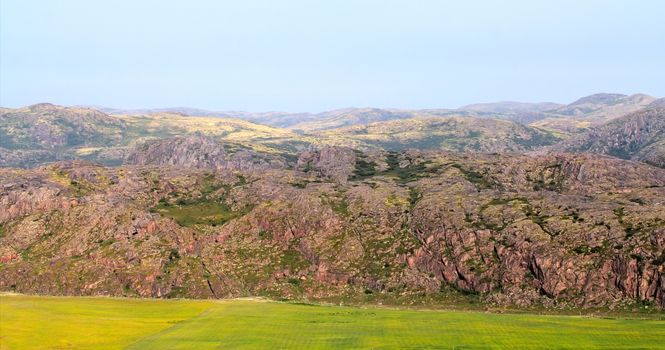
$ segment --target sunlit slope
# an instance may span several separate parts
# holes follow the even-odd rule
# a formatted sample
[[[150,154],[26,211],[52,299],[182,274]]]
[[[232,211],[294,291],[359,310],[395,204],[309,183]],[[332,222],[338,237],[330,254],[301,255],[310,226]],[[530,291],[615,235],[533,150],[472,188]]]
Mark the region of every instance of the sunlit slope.
[[[264,151],[291,149],[309,143],[313,139],[296,134],[292,130],[268,126],[234,118],[202,117],[194,117],[176,114],[158,114],[139,116],[130,116],[124,115],[116,116],[127,124],[127,131],[125,135],[127,142],[139,142],[145,139],[164,138],[194,134],[205,134],[221,141],[246,145],[248,147]]]
[[[145,115],[109,115],[90,108],[74,108],[45,104],[40,104],[17,109],[0,109],[0,166],[31,166],[59,160],[75,158],[101,162],[107,164],[121,164],[133,146],[142,144],[149,140],[197,134],[202,134],[210,136],[221,142],[237,145],[249,149],[271,153],[294,152],[307,146],[312,140],[290,130],[267,126],[235,118],[195,117],[174,113],[161,113]]]
[[[413,118],[372,123],[368,125],[359,125],[323,131],[316,134],[318,139],[324,143],[362,148],[377,148],[389,150],[399,150],[411,148],[422,149],[440,149],[454,151],[494,152],[517,152],[529,150],[542,146],[553,144],[559,139],[551,133],[506,120],[486,119],[457,116],[455,117],[439,117]]]

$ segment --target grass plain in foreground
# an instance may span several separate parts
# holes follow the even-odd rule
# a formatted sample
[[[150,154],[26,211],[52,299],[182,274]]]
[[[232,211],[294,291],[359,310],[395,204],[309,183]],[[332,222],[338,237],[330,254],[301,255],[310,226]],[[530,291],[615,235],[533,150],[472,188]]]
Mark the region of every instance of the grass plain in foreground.
[[[520,314],[497,314],[478,312],[408,310],[371,307],[366,308],[308,305],[250,300],[205,301],[187,300],[156,300],[74,297],[43,297],[16,295],[2,295],[0,301],[0,349],[9,349],[277,349],[282,348],[315,349],[336,348],[415,349],[660,349],[665,345],[665,320],[619,319],[566,316],[551,316]]]

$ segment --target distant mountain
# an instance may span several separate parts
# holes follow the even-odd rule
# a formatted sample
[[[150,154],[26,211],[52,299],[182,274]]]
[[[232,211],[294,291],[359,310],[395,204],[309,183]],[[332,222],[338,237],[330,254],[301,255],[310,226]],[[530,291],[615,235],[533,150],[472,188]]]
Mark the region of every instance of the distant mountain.
[[[582,98],[566,106],[551,111],[551,113],[569,116],[581,116],[587,118],[593,118],[603,120],[609,120],[636,111],[645,107],[655,100],[655,98],[644,94],[635,94],[630,96],[619,94],[611,94],[601,93]]]
[[[568,106],[573,106],[596,105],[613,105],[618,103],[625,99],[629,96],[624,94],[610,93],[599,93],[583,97],[569,104]]]
[[[528,103],[509,101],[501,101],[503,102],[473,104],[461,107],[458,109],[478,117],[504,119],[526,124],[549,117],[546,111],[562,107],[565,105],[550,102],[536,103]]]
[[[562,107],[565,105],[550,102],[534,103],[529,103],[509,101],[500,101],[502,102],[470,104],[459,108],[459,110],[480,112],[489,113],[512,113],[535,112],[544,112]]]
[[[11,166],[26,167],[59,160],[76,159],[85,159],[114,165],[122,163],[134,145],[145,143],[150,140],[192,135],[207,135],[217,140],[240,147],[274,153],[293,152],[306,147],[312,142],[288,129],[270,127],[235,118],[201,117],[192,117],[174,113],[155,112],[148,115],[111,115],[89,108],[73,108],[47,104],[40,104],[16,109],[0,108],[0,166]]]
[[[124,109],[101,107],[93,107],[111,115],[146,115],[168,113],[185,115],[242,119],[256,123],[283,128],[289,128],[303,132],[311,132],[355,125],[366,125],[374,122],[422,117],[452,116],[456,115],[509,120],[524,124],[535,123],[534,126],[566,135],[582,131],[589,127],[638,110],[656,101],[653,97],[643,94],[626,95],[622,94],[600,93],[581,98],[567,105],[550,102],[528,103],[524,102],[506,101],[472,104],[455,109],[395,109],[373,108],[347,108],[318,113],[278,112],[213,111],[186,107],[159,108],[151,109]]]
[[[73,150],[80,150],[84,152],[91,148],[104,147],[120,143],[127,129],[127,125],[124,121],[95,110],[86,108],[68,108],[44,103],[17,109],[0,108],[0,166],[28,166],[59,159],[69,159],[75,157]]]
[[[376,122],[411,118],[418,115],[419,111],[410,111],[392,110],[373,108],[354,108],[350,109],[344,109],[327,112],[319,114],[320,119],[296,124],[291,126],[292,129],[308,132],[320,130],[326,130],[355,125],[365,125]]]
[[[410,148],[486,152],[523,152],[551,146],[567,138],[571,138],[557,149],[597,152],[661,164],[660,141],[647,142],[628,140],[628,149],[620,139],[613,140],[617,145],[601,145],[607,133],[615,135],[619,125],[643,134],[640,124],[613,121],[623,115],[649,108],[661,109],[665,102],[643,94],[627,95],[602,93],[581,98],[568,105],[545,102],[541,103],[503,102],[474,104],[455,109],[426,109],[416,110],[369,108],[349,108],[317,113],[261,112],[217,112],[185,107],[125,110],[105,108],[101,111],[87,107],[65,107],[48,104],[41,104],[16,109],[0,108],[0,166],[31,166],[58,160],[81,159],[115,165],[123,163],[136,146],[154,140],[193,136],[205,136],[236,148],[286,156],[292,162],[296,153],[317,144],[347,146],[352,148],[398,150]],[[640,150],[633,150],[635,142],[639,143]]]
[[[83,106],[81,107],[95,109],[108,114],[115,115],[143,115],[147,114],[172,113],[194,116],[202,116],[211,115],[216,112],[213,112],[203,109],[184,107],[155,108],[150,108],[128,109],[99,106]]]
[[[644,94],[625,95],[621,94],[600,93],[581,98],[568,105],[555,109],[547,111],[545,117],[532,122],[531,126],[537,127],[561,133],[565,135],[582,132],[591,127],[603,124],[611,120],[642,109],[646,107],[655,100],[655,98]]]
[[[376,122],[395,120],[400,120],[418,117],[438,117],[465,116],[483,118],[502,119],[525,123],[546,118],[545,110],[562,106],[558,104],[546,102],[540,103],[500,102],[496,103],[475,104],[462,107],[458,109],[422,109],[418,110],[396,109],[361,108],[351,108],[321,113],[307,121],[289,126],[294,129],[309,132],[332,129],[356,125],[365,125]]]
[[[555,147],[560,150],[576,152],[588,152],[606,154],[625,159],[630,159],[644,161],[656,166],[665,167],[665,108],[650,108],[613,120],[608,123],[594,128]]]
[[[184,116],[198,116],[228,118],[237,118],[261,124],[278,127],[286,127],[309,120],[318,120],[326,117],[317,114],[307,113],[273,112],[257,112],[235,111],[212,111],[203,109],[184,107],[156,108],[150,109],[125,109],[96,106],[85,106],[88,108],[93,108],[108,114],[115,115],[128,115],[132,116],[161,114],[165,113],[172,114],[180,114]]]
[[[661,107],[665,107],[665,98],[662,98],[655,100],[648,105],[648,107],[653,108]]]
[[[447,117],[455,115],[509,120],[557,133],[561,136],[565,136],[583,131],[589,127],[601,124],[613,119],[644,108],[657,99],[644,94],[638,94],[630,95],[601,93],[581,98],[568,105],[564,105],[551,102],[530,103],[507,101],[466,105],[455,110],[447,109],[427,109],[417,110],[362,108],[353,108],[321,113],[308,116],[306,121],[290,125],[291,128],[305,132],[312,132],[356,125],[365,125],[375,122],[405,119],[417,117]]]
[[[127,126],[123,121],[105,114],[96,110],[85,108],[70,108],[44,103],[17,109],[0,109],[0,146],[9,149],[35,149],[56,150],[64,147],[87,146],[98,146],[118,142]]]
[[[323,131],[314,134],[319,141],[330,144],[363,148],[376,148],[396,151],[409,148],[424,149],[439,149],[453,151],[499,152],[520,152],[555,143],[560,140],[550,133],[510,121],[458,116],[449,117],[419,117],[370,123],[366,125],[357,125]]]

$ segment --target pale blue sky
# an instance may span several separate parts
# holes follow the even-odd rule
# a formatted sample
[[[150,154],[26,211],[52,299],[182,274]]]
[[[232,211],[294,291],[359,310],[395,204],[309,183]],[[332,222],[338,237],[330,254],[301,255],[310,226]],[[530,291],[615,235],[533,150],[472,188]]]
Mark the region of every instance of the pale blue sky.
[[[221,110],[252,110],[318,111],[351,106],[414,108],[456,107],[467,103],[506,100],[569,102],[581,96],[598,92],[643,93],[665,97],[665,1],[566,0],[562,1],[422,1],[358,0],[214,1],[64,0],[60,1],[0,0],[0,105],[13,107],[40,102],[74,105],[81,104],[131,108],[185,106]]]

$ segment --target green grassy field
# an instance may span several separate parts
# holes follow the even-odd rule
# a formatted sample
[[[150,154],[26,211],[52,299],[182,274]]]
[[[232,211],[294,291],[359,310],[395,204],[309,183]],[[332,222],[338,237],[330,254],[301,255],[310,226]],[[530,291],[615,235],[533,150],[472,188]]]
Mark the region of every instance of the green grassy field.
[[[496,314],[477,312],[404,310],[371,307],[367,308],[306,305],[247,300],[211,301],[176,300],[151,300],[69,297],[39,297],[3,294],[0,298],[0,349],[7,349],[268,349],[291,348],[309,349],[331,348],[420,349],[665,349],[665,320],[611,319],[565,316],[548,316],[519,314]]]

